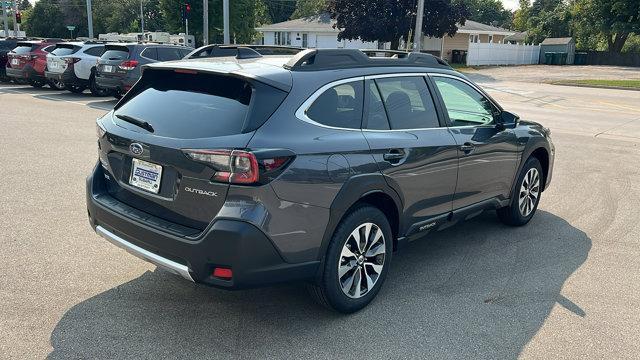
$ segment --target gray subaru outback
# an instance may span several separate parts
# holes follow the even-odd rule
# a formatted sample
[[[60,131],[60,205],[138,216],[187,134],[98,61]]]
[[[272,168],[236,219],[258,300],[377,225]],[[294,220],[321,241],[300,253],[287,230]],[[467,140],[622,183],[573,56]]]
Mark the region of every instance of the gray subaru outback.
[[[498,217],[508,225],[523,226],[534,216],[543,191],[550,185],[555,152],[549,130],[536,123],[522,120],[504,109],[478,86],[437,57],[414,53],[365,52],[351,49],[305,50],[293,56],[258,56],[187,60],[152,64],[144,69],[142,77],[111,111],[97,121],[99,161],[87,181],[87,204],[90,223],[98,234],[131,253],[194,282],[233,290],[288,281],[305,281],[319,302],[339,312],[350,313],[365,307],[378,293],[390,268],[393,254],[408,242],[487,210],[497,210]]]

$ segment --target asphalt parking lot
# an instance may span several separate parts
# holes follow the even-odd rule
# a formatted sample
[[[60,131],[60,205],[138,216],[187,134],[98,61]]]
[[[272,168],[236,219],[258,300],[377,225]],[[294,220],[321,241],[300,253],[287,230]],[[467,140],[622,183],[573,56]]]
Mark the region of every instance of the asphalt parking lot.
[[[543,195],[538,214],[528,226],[516,229],[503,226],[491,212],[413,243],[397,255],[384,287],[373,304],[357,314],[343,317],[315,305],[299,283],[233,293],[191,284],[132,256],[99,238],[88,226],[85,204],[85,179],[96,161],[95,119],[115,105],[110,99],[0,83],[0,359],[53,358],[275,358],[476,358],[494,359],[531,358],[640,358],[640,350],[640,166],[640,92],[567,87],[542,84],[515,67],[506,76],[493,70],[475,71],[470,75],[506,108],[551,128],[557,150],[553,184]],[[638,78],[640,70],[626,70]]]

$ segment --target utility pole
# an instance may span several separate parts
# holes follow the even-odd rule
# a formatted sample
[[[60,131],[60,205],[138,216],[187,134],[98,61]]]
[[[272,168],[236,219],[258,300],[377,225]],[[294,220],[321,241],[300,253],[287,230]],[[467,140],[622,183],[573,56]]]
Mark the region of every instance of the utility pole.
[[[91,0],[86,0],[87,8],[88,29],[88,35],[90,39],[93,39],[94,37],[93,29],[92,10]]]
[[[14,37],[18,38],[19,25],[16,20],[16,14],[18,14],[18,5],[17,0],[14,0]]]
[[[414,34],[413,49],[414,52],[420,52],[422,36],[422,28],[424,13],[424,0],[418,0],[417,11],[416,26]]]
[[[223,28],[224,40],[224,44],[230,44],[229,23],[229,0],[223,0]]]
[[[143,0],[140,0],[140,10],[141,28],[141,32],[144,36],[144,21],[143,4]]]
[[[4,0],[0,0],[1,1],[2,1],[3,16],[4,26],[4,36],[7,37],[8,37],[8,30],[9,32],[8,24],[7,11],[6,4]]]
[[[208,20],[209,16],[208,11],[208,0],[203,0],[203,45],[208,45],[209,35],[209,24]]]

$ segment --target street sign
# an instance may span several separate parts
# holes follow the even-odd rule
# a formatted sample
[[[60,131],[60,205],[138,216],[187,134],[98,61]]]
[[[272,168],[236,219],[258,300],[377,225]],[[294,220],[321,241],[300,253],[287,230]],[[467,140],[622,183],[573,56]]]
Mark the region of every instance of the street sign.
[[[75,30],[76,26],[74,26],[68,25],[70,26],[66,26],[69,31],[71,31]]]

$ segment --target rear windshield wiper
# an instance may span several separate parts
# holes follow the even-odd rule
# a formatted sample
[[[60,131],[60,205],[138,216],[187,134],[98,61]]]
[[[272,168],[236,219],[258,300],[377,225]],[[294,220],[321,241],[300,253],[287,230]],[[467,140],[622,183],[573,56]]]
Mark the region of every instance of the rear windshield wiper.
[[[154,132],[154,130],[151,124],[145,121],[129,116],[130,115],[115,114],[116,117],[122,120],[135,125],[146,130],[150,132]]]

